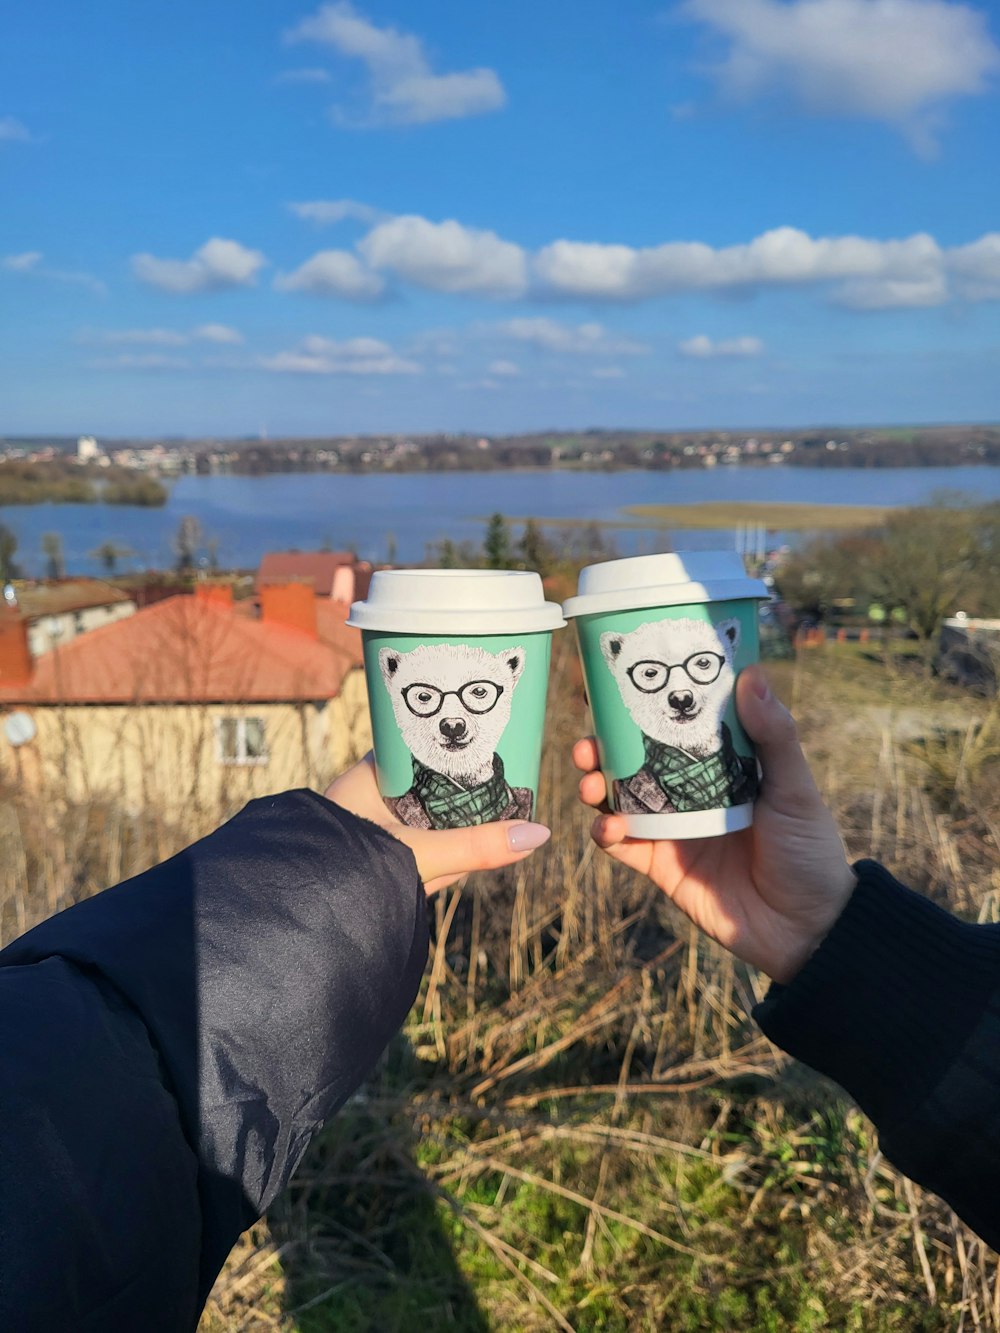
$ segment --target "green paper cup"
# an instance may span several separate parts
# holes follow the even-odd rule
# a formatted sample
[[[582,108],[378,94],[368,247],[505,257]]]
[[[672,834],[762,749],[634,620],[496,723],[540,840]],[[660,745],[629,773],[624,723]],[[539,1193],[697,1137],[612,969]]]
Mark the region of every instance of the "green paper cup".
[[[552,631],[565,625],[559,605],[547,602],[537,573],[511,571],[393,570],[375,572],[366,601],[353,604],[348,624],[361,628],[378,784],[385,802],[401,821],[413,827],[444,829],[533,816],[538,782]]]
[[[751,825],[759,773],[753,747],[737,720],[732,693],[740,669],[758,660],[757,605],[768,593],[764,584],[747,576],[739,556],[731,552],[686,552],[624,559],[587,567],[581,573],[577,595],[564,603],[564,615],[575,621],[600,758],[612,809],[625,817],[629,836],[653,839],[691,838],[718,835]]]

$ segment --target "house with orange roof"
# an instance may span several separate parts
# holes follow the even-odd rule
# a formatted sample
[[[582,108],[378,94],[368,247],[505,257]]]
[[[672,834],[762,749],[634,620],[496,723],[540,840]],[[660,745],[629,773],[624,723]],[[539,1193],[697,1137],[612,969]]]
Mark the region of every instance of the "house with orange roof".
[[[63,646],[78,635],[133,614],[137,607],[134,597],[127,591],[98,579],[72,578],[18,586],[16,592],[16,607],[27,622],[29,645],[33,656],[38,656],[57,645]]]
[[[258,596],[262,589],[270,585],[283,585],[293,582],[312,586],[317,598],[350,604],[367,596],[373,567],[369,562],[360,560],[351,551],[321,551],[313,552],[288,551],[264,553],[255,579]]]
[[[371,743],[359,634],[346,625],[347,605],[317,597],[311,585],[271,583],[261,588],[259,604],[251,614],[233,604],[231,588],[218,584],[164,600],[32,658],[22,619],[0,615],[0,714],[27,714],[0,736],[0,769],[7,778],[66,793],[71,799],[114,798],[134,808],[155,803],[166,810],[197,809],[217,819],[255,796],[299,786],[320,787]]]

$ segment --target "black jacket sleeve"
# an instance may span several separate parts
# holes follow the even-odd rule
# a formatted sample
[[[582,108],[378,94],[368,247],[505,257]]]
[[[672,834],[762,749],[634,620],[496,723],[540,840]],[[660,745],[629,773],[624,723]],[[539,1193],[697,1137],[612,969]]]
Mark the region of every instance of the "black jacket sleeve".
[[[842,1084],[877,1125],[884,1154],[907,1175],[945,1199],[994,1249],[1000,1249],[1000,926],[965,923],[902,885],[874,861],[857,862],[858,886],[833,930],[789,986],[773,986],[754,1012],[767,1037],[793,1055]]]
[[[45,922],[0,952],[0,1328],[32,1333],[192,1329],[229,1248],[286,1184],[314,1133],[362,1082],[411,1006],[427,957],[427,922],[423,891],[410,850],[380,829],[306,790],[253,802],[222,828],[174,858]]]

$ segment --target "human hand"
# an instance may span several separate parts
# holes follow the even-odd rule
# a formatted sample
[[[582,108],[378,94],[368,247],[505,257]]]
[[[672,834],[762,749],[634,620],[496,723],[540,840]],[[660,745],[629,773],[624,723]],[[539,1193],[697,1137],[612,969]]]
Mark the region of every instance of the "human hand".
[[[647,875],[700,928],[739,957],[783,984],[791,980],[832,927],[857,884],[831,813],[822,800],[800,746],[791,714],[773,695],[759,666],[743,670],[736,684],[736,704],[741,723],[755,744],[764,774],[751,828],[723,836],[673,841],[651,841],[627,837],[624,818],[608,811],[605,779],[599,769],[596,743],[590,738],[576,742],[573,760],[586,775],[580,781],[581,800],[601,810],[591,829],[593,839],[615,859]]]
[[[327,799],[383,828],[411,848],[426,892],[429,896],[472,871],[494,869],[520,861],[549,839],[551,832],[545,825],[523,821],[504,821],[446,830],[415,829],[404,824],[391,813],[378,790],[373,755],[369,754],[334,780],[325,793]]]

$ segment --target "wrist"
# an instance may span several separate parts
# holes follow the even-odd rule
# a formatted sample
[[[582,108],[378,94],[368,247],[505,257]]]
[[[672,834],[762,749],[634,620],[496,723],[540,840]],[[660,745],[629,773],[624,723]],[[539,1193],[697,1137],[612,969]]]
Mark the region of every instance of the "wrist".
[[[782,985],[788,985],[816,952],[832,930],[857,887],[858,878],[852,867],[845,860],[820,892],[820,904],[815,904],[807,919],[799,922],[799,928],[785,951],[774,960],[773,966],[763,968],[773,981]]]

